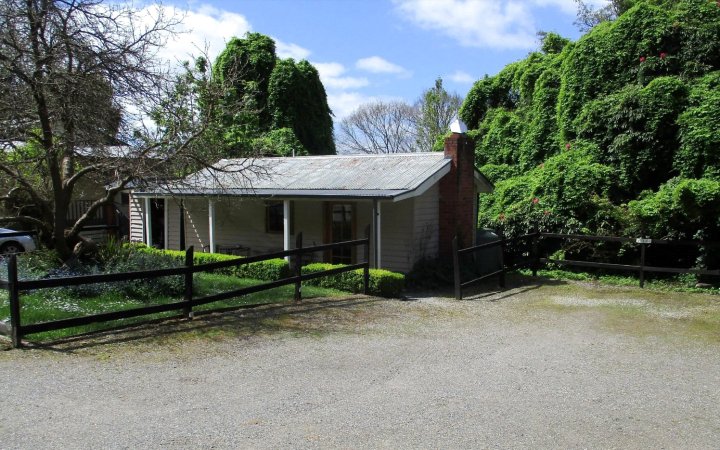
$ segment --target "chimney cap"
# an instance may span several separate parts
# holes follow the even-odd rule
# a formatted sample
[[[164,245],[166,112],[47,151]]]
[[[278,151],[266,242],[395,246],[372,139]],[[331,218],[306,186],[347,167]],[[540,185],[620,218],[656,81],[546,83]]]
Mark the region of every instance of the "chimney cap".
[[[452,122],[450,125],[450,128],[451,132],[455,133],[464,134],[467,132],[467,127],[465,123],[460,119],[456,117]]]

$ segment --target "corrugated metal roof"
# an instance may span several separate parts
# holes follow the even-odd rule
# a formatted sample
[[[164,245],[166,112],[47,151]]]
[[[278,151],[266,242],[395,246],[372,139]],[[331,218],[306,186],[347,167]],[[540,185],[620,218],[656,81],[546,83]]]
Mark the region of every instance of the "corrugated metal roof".
[[[451,160],[445,158],[442,152],[381,155],[345,155],[284,158],[230,159],[220,160],[213,169],[206,169],[189,176],[181,183],[168,187],[173,193],[189,195],[218,194],[258,196],[286,196],[299,197],[306,196],[319,197],[324,196],[347,197],[394,197],[417,189],[425,182],[437,174],[448,171]],[[164,193],[167,189],[151,189],[137,194]]]

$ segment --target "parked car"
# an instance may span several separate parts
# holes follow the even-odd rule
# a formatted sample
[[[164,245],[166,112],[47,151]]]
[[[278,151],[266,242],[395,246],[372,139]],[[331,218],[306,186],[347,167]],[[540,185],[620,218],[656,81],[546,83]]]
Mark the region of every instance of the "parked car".
[[[36,247],[35,243],[31,235],[21,235],[5,236],[6,233],[17,233],[17,231],[0,227],[0,255],[5,255],[23,252],[35,251]]]

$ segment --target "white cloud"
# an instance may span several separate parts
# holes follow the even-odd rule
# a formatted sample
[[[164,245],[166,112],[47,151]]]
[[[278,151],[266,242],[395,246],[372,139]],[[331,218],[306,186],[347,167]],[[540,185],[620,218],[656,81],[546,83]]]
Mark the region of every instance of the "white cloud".
[[[295,60],[300,60],[307,59],[311,53],[311,51],[293,43],[286,43],[276,38],[273,38],[276,44],[276,52],[278,57],[283,58],[292,58]]]
[[[453,73],[448,75],[442,78],[450,79],[449,80],[459,84],[470,84],[477,80],[477,78],[471,75],[466,72],[458,70]]]
[[[394,74],[402,76],[409,76],[411,73],[406,69],[396,64],[390,62],[379,56],[373,56],[360,59],[356,62],[356,68],[372,73],[381,73]]]
[[[157,16],[159,10],[167,16],[182,19],[181,23],[177,28],[178,34],[169,39],[165,46],[161,49],[158,56],[173,62],[187,60],[192,55],[198,55],[206,51],[211,60],[215,59],[232,37],[241,37],[246,33],[253,30],[248,20],[240,14],[222,10],[209,5],[201,5],[196,8],[185,10],[177,7],[152,4],[144,8],[142,12],[147,15],[147,22],[151,23],[151,18]],[[307,59],[312,52],[294,43],[289,43],[273,38],[276,44],[277,55],[282,58],[292,58],[298,60]]]
[[[160,12],[166,16],[182,19],[176,30],[178,34],[169,38],[166,44],[160,49],[158,56],[171,62],[187,60],[192,55],[199,55],[205,51],[212,60],[223,50],[228,40],[234,36],[241,36],[251,30],[251,26],[245,17],[239,14],[221,10],[204,4],[193,10],[184,10],[176,7],[154,4],[144,7],[141,13],[147,15],[148,24]]]
[[[531,0],[536,5],[542,7],[558,7],[563,13],[570,14],[576,14],[577,10],[577,2],[574,0]],[[598,3],[602,2],[602,0],[591,1],[586,2],[591,4]]]
[[[328,93],[328,103],[335,116],[335,121],[338,122],[353,112],[362,104],[377,100],[375,97],[363,95],[357,92],[340,92],[336,93]]]
[[[326,63],[322,63],[312,62],[313,66],[318,70],[321,80],[326,88],[343,90],[348,89],[355,89],[369,85],[369,81],[365,78],[342,76],[346,72],[346,68],[342,64],[334,62]]]
[[[402,17],[425,29],[438,31],[456,40],[463,46],[506,49],[515,48],[531,48],[536,46],[536,32],[530,8],[533,2],[558,2],[562,0],[532,0],[532,2],[512,0],[501,2],[494,0],[445,0],[441,2],[434,0],[395,0],[398,11]]]

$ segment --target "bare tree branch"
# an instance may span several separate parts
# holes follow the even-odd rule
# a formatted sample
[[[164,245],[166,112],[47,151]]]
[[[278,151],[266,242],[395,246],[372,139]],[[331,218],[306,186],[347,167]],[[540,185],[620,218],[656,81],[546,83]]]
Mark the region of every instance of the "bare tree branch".
[[[414,121],[415,113],[412,107],[404,102],[376,102],[362,105],[353,113],[340,122],[337,139],[339,148],[342,153],[403,153],[416,151],[415,144],[416,139]]]

